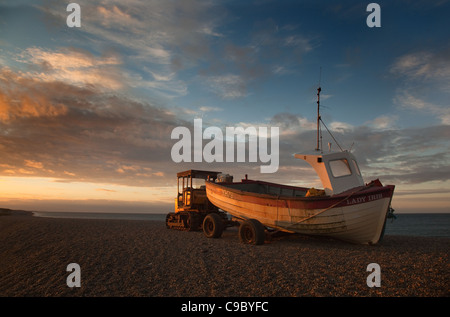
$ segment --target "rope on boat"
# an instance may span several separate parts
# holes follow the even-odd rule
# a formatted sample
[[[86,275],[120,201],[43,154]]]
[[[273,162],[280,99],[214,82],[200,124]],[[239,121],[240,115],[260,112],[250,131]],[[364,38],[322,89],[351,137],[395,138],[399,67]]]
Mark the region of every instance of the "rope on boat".
[[[286,227],[291,227],[298,224],[317,216],[322,213],[333,208],[349,198],[354,194],[365,189],[366,189],[366,187],[362,187],[352,192],[347,196],[343,199],[332,205],[324,209],[315,214],[305,218]]]

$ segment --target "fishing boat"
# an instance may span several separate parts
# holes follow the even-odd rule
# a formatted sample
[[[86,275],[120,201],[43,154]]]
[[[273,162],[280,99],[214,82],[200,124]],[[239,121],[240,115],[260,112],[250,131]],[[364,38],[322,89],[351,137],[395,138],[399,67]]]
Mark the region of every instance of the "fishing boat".
[[[257,242],[253,236],[261,227],[274,229],[287,232],[330,237],[358,244],[377,244],[383,237],[386,220],[393,211],[391,204],[395,185],[383,185],[378,178],[366,184],[363,179],[356,158],[351,152],[344,150],[337,152],[323,153],[320,145],[321,135],[319,124],[323,123],[320,117],[320,94],[321,88],[319,86],[317,95],[318,115],[317,121],[318,129],[317,146],[314,152],[306,154],[295,154],[295,158],[303,160],[310,164],[320,178],[323,189],[285,185],[256,180],[251,180],[246,177],[239,182],[233,182],[228,176],[221,182],[220,178],[205,183],[207,197],[211,203],[244,223],[241,240],[248,236],[248,241],[257,244],[261,243],[262,239]]]

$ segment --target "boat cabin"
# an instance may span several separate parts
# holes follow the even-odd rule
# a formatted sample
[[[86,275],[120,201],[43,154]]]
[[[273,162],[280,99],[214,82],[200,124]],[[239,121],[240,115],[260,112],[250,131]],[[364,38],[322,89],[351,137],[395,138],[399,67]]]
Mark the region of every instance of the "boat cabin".
[[[355,157],[349,151],[344,151],[338,152],[324,154],[316,151],[314,154],[295,154],[296,158],[302,159],[309,163],[314,168],[320,179],[324,188],[326,195],[335,195],[359,186],[364,186],[364,182]]]

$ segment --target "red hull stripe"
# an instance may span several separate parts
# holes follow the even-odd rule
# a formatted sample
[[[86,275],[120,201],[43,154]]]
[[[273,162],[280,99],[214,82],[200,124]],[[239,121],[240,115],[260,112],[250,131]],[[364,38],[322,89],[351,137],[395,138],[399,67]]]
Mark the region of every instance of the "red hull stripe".
[[[298,197],[281,196],[262,194],[240,190],[233,188],[233,184],[242,184],[236,183],[219,184],[206,182],[207,189],[220,196],[224,196],[234,200],[256,204],[263,206],[277,207],[295,209],[323,209],[338,204],[334,207],[342,207],[367,203],[373,201],[385,198],[390,198],[392,197],[395,186],[391,185],[383,186],[359,187],[334,196]],[[289,187],[284,185],[281,186]]]

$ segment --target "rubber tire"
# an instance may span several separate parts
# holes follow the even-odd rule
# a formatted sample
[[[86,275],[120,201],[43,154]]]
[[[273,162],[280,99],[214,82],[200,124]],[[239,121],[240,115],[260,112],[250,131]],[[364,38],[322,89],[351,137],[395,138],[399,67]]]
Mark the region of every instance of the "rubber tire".
[[[259,221],[255,219],[249,219],[241,223],[239,229],[239,237],[241,242],[245,244],[249,244],[258,245],[264,244],[265,238],[265,229],[263,225]]]
[[[194,212],[188,212],[187,217],[188,215],[187,223],[187,227],[188,231],[198,231],[200,228],[200,220],[198,215]]]
[[[203,227],[203,231],[204,235],[208,238],[220,238],[222,234],[224,229],[224,225],[222,217],[215,213],[209,213],[204,219],[202,227]]]
[[[166,216],[166,228],[168,229],[172,229],[172,227],[173,226],[169,225],[169,219],[176,215],[175,213],[171,212],[169,212]]]

